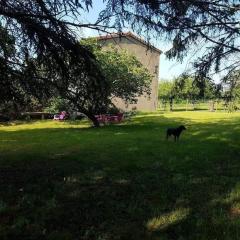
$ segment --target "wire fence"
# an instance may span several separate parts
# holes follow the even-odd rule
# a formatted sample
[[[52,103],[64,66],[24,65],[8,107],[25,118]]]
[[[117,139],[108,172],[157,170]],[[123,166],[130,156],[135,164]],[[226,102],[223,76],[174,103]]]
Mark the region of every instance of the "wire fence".
[[[172,104],[170,101],[163,101],[159,100],[159,110],[164,111],[214,111],[224,111],[229,112],[240,111],[240,101],[228,101],[228,102],[221,100],[198,100],[190,101],[186,100],[178,101],[173,100]]]

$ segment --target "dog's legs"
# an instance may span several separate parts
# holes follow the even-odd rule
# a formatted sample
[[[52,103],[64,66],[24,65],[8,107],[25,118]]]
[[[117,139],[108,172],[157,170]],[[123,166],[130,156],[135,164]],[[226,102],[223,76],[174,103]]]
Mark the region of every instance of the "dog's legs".
[[[167,141],[170,135],[168,131],[166,133],[166,139]]]

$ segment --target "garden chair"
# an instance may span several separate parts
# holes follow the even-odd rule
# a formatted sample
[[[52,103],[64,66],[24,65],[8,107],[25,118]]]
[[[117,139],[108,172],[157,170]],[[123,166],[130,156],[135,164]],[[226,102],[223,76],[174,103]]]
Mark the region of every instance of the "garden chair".
[[[59,114],[54,115],[54,118],[52,119],[57,120],[65,120],[67,117],[68,116],[67,112],[63,111]]]

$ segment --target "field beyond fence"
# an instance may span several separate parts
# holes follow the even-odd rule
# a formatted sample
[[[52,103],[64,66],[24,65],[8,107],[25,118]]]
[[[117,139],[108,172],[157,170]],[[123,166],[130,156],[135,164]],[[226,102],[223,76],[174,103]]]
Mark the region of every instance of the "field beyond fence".
[[[175,111],[191,111],[198,110],[217,111],[224,111],[229,112],[236,111],[240,110],[240,102],[230,102],[226,103],[225,101],[215,100],[204,100],[206,101],[200,100],[190,101],[184,100],[186,101],[173,101],[172,110]],[[164,111],[170,111],[170,104],[169,102],[165,102],[163,103],[160,99],[159,102],[159,110]]]

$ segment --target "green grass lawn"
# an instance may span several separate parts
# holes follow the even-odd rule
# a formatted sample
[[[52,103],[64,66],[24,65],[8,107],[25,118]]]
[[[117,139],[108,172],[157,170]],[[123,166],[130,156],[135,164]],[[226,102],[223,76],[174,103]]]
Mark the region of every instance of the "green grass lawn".
[[[141,114],[120,125],[110,125],[97,129],[91,128],[87,122],[56,122],[52,121],[18,122],[7,125],[0,125],[0,240],[25,239],[73,240],[82,239],[100,240],[139,239],[170,240],[195,239],[199,240],[216,239],[240,239],[240,113],[179,112],[167,113],[160,113],[153,114]],[[165,140],[166,127],[185,124],[187,128],[177,143]]]

